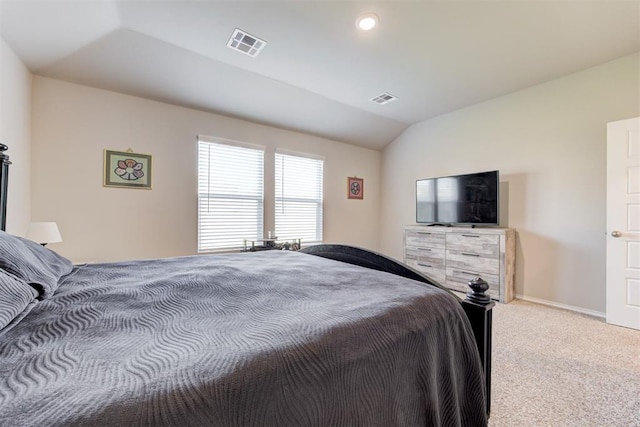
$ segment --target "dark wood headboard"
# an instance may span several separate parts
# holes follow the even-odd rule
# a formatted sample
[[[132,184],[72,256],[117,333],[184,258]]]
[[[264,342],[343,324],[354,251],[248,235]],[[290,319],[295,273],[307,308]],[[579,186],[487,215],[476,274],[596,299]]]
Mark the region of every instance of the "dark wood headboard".
[[[9,166],[11,163],[9,160],[9,156],[4,153],[8,148],[5,144],[0,144],[0,230],[5,231],[6,229],[6,218],[7,204],[8,182]]]

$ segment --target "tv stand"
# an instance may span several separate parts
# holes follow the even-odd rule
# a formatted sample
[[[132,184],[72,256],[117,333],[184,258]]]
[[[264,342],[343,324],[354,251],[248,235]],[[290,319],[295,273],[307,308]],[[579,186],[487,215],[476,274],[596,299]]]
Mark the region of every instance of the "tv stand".
[[[404,262],[448,288],[463,292],[468,292],[468,282],[479,276],[489,284],[488,296],[503,303],[513,300],[515,294],[514,284],[515,258],[515,230],[509,228],[460,226],[425,224],[425,225],[404,226]]]

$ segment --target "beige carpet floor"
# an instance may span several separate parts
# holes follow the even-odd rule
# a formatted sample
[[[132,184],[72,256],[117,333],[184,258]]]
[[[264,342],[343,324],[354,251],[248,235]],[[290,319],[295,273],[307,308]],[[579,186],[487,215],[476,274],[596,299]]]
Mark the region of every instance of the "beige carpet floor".
[[[509,304],[497,304],[494,313],[492,394],[492,406],[489,426],[494,427],[537,426],[640,426],[640,331],[609,325],[604,320],[563,310],[517,300]]]

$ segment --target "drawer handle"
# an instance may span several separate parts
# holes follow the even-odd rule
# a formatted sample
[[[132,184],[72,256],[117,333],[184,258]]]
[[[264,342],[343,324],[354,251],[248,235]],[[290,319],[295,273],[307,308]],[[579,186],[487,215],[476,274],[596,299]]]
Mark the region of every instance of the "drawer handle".
[[[423,251],[432,251],[432,249],[428,248],[419,247],[416,249]]]
[[[479,254],[467,253],[462,252],[461,255],[476,257],[480,257],[480,255]]]
[[[478,238],[481,236],[479,235],[474,235],[466,234],[462,234],[463,237],[467,237]]]
[[[459,270],[458,273],[474,276],[478,276],[478,273],[471,272]]]
[[[432,268],[432,265],[418,262],[417,264],[420,266]]]
[[[417,232],[417,234],[426,235],[430,235],[433,233],[427,232]]]

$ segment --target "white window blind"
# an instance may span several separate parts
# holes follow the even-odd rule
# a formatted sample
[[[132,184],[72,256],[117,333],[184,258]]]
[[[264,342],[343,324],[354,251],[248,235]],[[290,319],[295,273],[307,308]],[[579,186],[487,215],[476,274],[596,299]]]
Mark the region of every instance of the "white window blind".
[[[323,161],[321,160],[279,153],[275,154],[275,233],[278,239],[289,239],[300,238],[303,243],[321,242],[323,238]]]
[[[243,244],[243,239],[258,239],[263,237],[263,178],[264,150],[199,140],[198,195],[198,252],[240,248]]]

